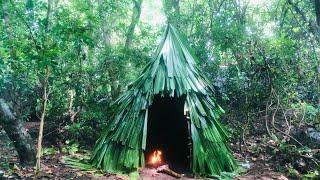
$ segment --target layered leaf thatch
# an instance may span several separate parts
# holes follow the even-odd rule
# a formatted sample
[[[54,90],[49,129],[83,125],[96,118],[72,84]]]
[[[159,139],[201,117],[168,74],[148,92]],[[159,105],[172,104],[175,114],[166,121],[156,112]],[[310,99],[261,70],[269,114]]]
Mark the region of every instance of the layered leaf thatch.
[[[148,108],[152,103],[155,95],[160,94],[164,96],[178,97],[186,95],[185,110],[189,112],[191,123],[191,135],[193,143],[193,149],[192,170],[194,174],[201,175],[219,175],[223,172],[232,172],[236,169],[236,164],[226,144],[227,137],[224,129],[218,120],[223,110],[216,102],[213,96],[214,92],[209,83],[198,68],[196,64],[196,59],[187,46],[184,40],[174,27],[168,25],[163,36],[163,39],[159,46],[153,59],[146,67],[136,81],[130,85],[127,91],[115,102],[116,110],[115,117],[98,140],[94,149],[91,161],[95,166],[109,172],[132,171],[144,166],[144,152],[146,146],[148,115]]]

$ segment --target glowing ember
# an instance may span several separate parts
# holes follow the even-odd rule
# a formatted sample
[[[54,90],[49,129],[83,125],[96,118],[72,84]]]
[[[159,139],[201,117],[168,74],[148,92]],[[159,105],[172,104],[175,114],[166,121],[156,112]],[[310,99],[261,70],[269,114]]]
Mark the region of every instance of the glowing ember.
[[[150,164],[155,165],[160,165],[162,162],[162,157],[161,159],[162,152],[159,150],[155,150],[150,157],[149,162]]]

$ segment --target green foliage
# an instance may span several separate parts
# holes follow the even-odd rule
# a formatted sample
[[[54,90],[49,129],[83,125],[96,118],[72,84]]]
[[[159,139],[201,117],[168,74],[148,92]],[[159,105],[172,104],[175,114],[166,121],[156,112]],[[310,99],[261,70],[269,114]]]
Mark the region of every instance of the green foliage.
[[[320,123],[320,119],[317,119],[317,113],[320,111],[316,107],[311,104],[305,102],[301,102],[299,103],[295,103],[291,104],[291,107],[296,111],[298,116],[303,118],[304,122],[309,123],[319,124]]]
[[[289,178],[306,178],[310,175],[310,178],[314,178],[318,177],[317,170],[320,166],[319,165],[319,160],[315,157],[317,157],[317,152],[313,152],[310,148],[306,147],[298,147],[294,145],[283,142],[281,143],[280,143],[278,147],[273,149],[273,156],[272,160],[275,161],[279,161],[282,166],[281,171],[286,172]]]
[[[50,68],[49,87],[49,101],[45,127],[54,126],[46,138],[57,137],[63,142],[67,139],[71,139],[85,146],[92,146],[101,130],[111,123],[117,108],[110,106],[114,101],[140,74],[144,66],[150,62],[165,22],[155,25],[145,21],[144,12],[153,10],[159,1],[143,1],[141,18],[135,29],[132,46],[128,49],[123,48],[133,9],[131,0],[116,1],[112,0],[89,1],[85,0],[69,1],[52,1],[50,12],[46,1],[22,0],[0,0],[0,97],[10,100],[18,117],[28,121],[38,121],[41,113],[44,77],[46,67]],[[265,120],[269,126],[273,139],[280,142],[287,137],[272,126],[271,120],[274,113],[275,127],[284,132],[288,132],[308,126],[320,128],[319,59],[319,25],[317,25],[313,2],[293,0],[248,1],[196,0],[181,1],[173,0],[162,0],[163,14],[186,35],[189,42],[199,60],[196,64],[202,68],[201,74],[209,78],[207,83],[214,88],[217,101],[226,112],[222,121],[227,124],[233,140],[245,140],[247,135],[266,134]],[[155,14],[150,18],[153,22],[161,18],[161,14]],[[157,91],[162,91],[163,82],[157,84]],[[262,148],[257,146],[255,152],[260,153]],[[279,109],[276,108],[279,100]],[[188,83],[181,81],[183,85]],[[314,171],[310,171],[311,176]]]
[[[66,142],[66,146],[63,147],[62,152],[72,155],[74,155],[77,151],[78,153],[79,148],[79,144],[75,142],[73,142],[73,143],[68,140]]]
[[[301,178],[303,179],[316,179],[320,177],[319,175],[319,171],[317,170],[313,171],[311,171],[306,174]]]
[[[296,169],[292,168],[289,168],[288,171],[287,175],[288,173],[288,177],[293,178],[298,178],[300,174],[299,173]]]
[[[58,150],[53,147],[49,147],[51,148],[42,148],[42,153],[41,151],[42,156],[53,155],[59,152],[58,151]]]

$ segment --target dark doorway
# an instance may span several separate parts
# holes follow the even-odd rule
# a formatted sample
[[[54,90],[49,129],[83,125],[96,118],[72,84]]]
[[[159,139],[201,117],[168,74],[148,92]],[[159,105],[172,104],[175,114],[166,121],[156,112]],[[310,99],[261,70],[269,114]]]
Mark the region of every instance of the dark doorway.
[[[190,161],[189,158],[190,154],[190,150],[188,145],[189,141],[189,136],[188,123],[183,111],[184,111],[184,107],[185,97],[162,97],[158,95],[154,99],[153,104],[149,107],[147,140],[146,159],[147,160],[151,153],[157,150],[161,150],[163,159],[165,163],[169,165],[170,168],[180,173],[187,173],[189,170]]]

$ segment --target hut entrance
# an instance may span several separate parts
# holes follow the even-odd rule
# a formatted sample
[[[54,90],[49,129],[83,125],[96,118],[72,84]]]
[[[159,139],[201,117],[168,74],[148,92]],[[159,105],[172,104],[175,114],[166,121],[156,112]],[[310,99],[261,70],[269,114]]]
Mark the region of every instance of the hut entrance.
[[[149,108],[147,132],[146,162],[147,164],[154,163],[159,165],[164,164],[168,164],[170,168],[177,172],[182,173],[188,172],[190,165],[190,148],[189,131],[187,119],[184,115],[184,109],[185,97],[162,97],[158,95],[154,98],[153,104]]]

